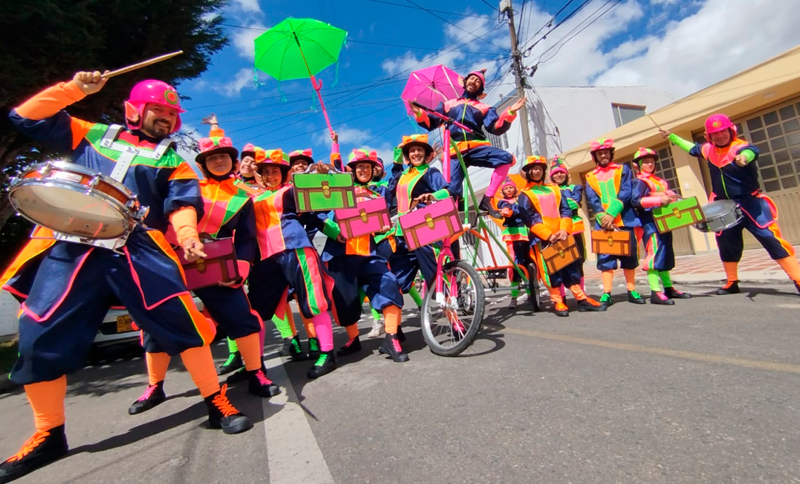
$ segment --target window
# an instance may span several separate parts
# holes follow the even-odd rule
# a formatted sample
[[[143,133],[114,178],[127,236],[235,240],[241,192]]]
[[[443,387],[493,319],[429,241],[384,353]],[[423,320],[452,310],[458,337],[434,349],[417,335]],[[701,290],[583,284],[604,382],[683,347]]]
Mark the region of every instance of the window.
[[[634,120],[644,116],[646,107],[644,106],[639,106],[616,104],[612,104],[612,109],[616,127],[619,127]]]
[[[508,148],[507,134],[505,132],[503,135],[497,136],[488,133],[488,139],[493,147],[499,148],[504,150]]]

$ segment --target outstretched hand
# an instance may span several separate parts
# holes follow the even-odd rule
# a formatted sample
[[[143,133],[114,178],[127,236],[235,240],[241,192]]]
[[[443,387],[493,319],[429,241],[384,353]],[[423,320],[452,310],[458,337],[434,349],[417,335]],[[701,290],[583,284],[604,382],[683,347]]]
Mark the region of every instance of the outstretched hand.
[[[662,137],[666,139],[669,138],[669,137],[671,133],[660,128],[658,128],[659,133]]]
[[[211,115],[206,117],[202,119],[201,124],[213,125],[217,125],[219,124],[216,116],[213,112]]]
[[[524,106],[526,102],[526,97],[521,97],[523,98],[518,99],[513,105],[509,107],[509,110],[515,112],[519,111],[520,108]]]
[[[71,81],[86,95],[90,95],[100,91],[104,86],[108,79],[101,78],[103,74],[99,71],[87,72],[82,71],[76,73]],[[105,73],[109,72],[107,69]]]

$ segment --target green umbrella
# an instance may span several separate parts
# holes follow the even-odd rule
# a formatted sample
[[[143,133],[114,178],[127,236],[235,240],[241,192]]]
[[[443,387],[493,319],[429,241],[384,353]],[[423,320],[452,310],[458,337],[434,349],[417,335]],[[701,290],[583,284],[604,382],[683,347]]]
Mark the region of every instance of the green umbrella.
[[[288,18],[255,39],[255,68],[268,74],[279,81],[310,78],[314,89],[317,93],[328,128],[333,131],[320,93],[322,82],[316,80],[314,76],[337,61],[341,50],[346,40],[347,32],[317,20]]]

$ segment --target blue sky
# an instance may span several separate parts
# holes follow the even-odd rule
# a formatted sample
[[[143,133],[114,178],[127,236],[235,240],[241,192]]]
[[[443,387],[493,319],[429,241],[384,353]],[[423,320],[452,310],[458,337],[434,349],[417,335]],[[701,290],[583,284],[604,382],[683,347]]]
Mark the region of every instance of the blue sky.
[[[283,102],[275,81],[262,73],[256,88],[253,66],[253,39],[263,31],[287,17],[320,19],[349,32],[347,45],[341,53],[336,86],[336,65],[322,72],[323,94],[333,126],[339,132],[343,153],[360,146],[373,147],[386,159],[403,134],[416,132],[399,97],[411,70],[442,63],[463,73],[478,67],[487,67],[491,104],[514,89],[509,71],[509,43],[507,23],[498,21],[498,12],[481,0],[434,2],[419,0],[298,0],[294,1],[232,0],[223,13],[231,44],[212,59],[212,67],[199,79],[180,85],[180,93],[192,97],[185,104],[184,125],[204,136],[208,130],[199,121],[213,111],[238,148],[248,142],[267,148],[282,148],[287,151],[312,147],[317,158],[327,157],[330,145],[325,123],[308,80],[283,81],[280,88],[287,100]],[[539,63],[533,85],[648,85],[682,97],[799,44],[800,36],[791,19],[797,17],[785,0],[764,0],[757,10],[746,0],[708,0],[696,1],[654,0],[649,2],[593,0],[527,52],[523,62],[529,67]],[[525,48],[540,38],[547,28],[535,35],[567,1],[514,1],[521,43]],[[584,2],[572,1],[556,19],[554,26]],[[434,10],[430,14],[411,4]],[[703,52],[715,52],[713,58]]]

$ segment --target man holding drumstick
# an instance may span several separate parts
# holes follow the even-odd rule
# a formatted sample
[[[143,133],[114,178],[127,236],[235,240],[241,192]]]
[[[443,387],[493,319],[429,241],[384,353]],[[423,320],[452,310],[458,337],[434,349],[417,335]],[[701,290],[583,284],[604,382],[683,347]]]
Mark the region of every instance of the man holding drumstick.
[[[129,236],[124,247],[116,251],[90,245],[43,239],[32,239],[0,279],[0,285],[21,300],[19,356],[10,378],[24,387],[34,413],[36,431],[20,451],[0,465],[0,483],[9,482],[66,455],[65,414],[66,375],[82,368],[93,340],[112,301],[121,301],[139,326],[153,336],[169,355],[180,354],[208,407],[210,427],[221,428],[227,433],[238,433],[252,428],[252,422],[233,407],[219,385],[209,345],[216,331],[196,307],[185,284],[180,262],[162,233],[171,225],[181,245],[192,260],[206,256],[198,236],[197,219],[204,209],[196,174],[175,150],[168,137],[181,126],[178,92],[162,81],[144,80],[135,86],[125,106],[127,129],[84,121],[70,116],[62,109],[102,89],[107,81],[99,71],[76,73],[73,79],[42,91],[12,111],[9,118],[20,132],[55,149],[71,152],[73,162],[109,176],[119,164],[124,167],[123,153],[134,153],[127,170],[122,171],[121,181],[150,211]],[[41,226],[37,235],[46,237],[53,232]]]

